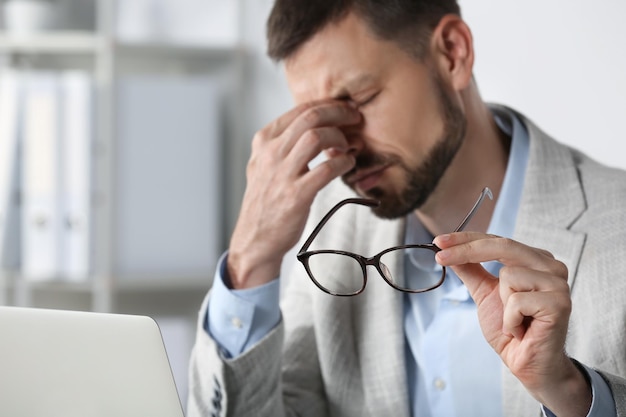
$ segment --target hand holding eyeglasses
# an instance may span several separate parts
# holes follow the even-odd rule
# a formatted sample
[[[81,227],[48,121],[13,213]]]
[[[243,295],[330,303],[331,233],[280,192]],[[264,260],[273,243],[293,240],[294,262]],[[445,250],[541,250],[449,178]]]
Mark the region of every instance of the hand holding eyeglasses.
[[[384,280],[396,290],[409,293],[420,293],[434,290],[442,284],[446,276],[446,267],[440,268],[440,272],[426,273],[408,280],[401,280],[404,276],[402,264],[397,262],[397,258],[411,258],[415,262],[431,268],[435,265],[435,253],[441,249],[431,243],[401,245],[388,248],[371,257],[366,257],[349,251],[328,249],[314,250],[309,250],[310,246],[333,215],[344,206],[352,204],[368,207],[377,207],[381,202],[372,199],[350,198],[339,202],[327,213],[313,230],[298,253],[297,258],[303,265],[312,282],[321,290],[333,296],[355,296],[364,291],[367,283],[367,266],[373,266]],[[457,232],[464,229],[476,212],[485,198],[493,199],[492,191],[485,186],[474,205],[454,231]]]
[[[571,308],[571,299],[567,282],[568,268],[547,251],[527,246],[512,240],[474,232],[461,232],[439,236],[433,241],[441,250],[436,254],[437,261],[444,266],[451,267],[465,284],[477,305],[479,319],[485,338],[499,355],[505,364],[535,398],[557,415],[586,416],[591,404],[591,393],[584,376],[567,356],[564,348]],[[503,264],[498,280],[487,272],[479,263],[496,260]]]

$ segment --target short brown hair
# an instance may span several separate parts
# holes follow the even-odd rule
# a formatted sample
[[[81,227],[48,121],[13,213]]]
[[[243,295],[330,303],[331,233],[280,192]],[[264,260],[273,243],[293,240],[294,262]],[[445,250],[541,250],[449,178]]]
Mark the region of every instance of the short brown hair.
[[[383,40],[395,41],[404,49],[418,57],[422,57],[430,34],[445,14],[455,14],[460,16],[460,8],[456,0],[276,0],[267,22],[268,56],[276,61],[281,61],[292,55],[302,45],[328,24],[339,21],[349,13],[353,11],[366,22],[373,34]]]

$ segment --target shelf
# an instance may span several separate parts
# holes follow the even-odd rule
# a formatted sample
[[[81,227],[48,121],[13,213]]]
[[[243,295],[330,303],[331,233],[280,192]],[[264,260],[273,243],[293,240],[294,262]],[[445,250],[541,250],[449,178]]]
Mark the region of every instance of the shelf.
[[[169,292],[174,291],[182,292],[189,291],[202,291],[206,292],[210,289],[212,282],[212,277],[202,276],[204,277],[168,277],[144,278],[121,278],[116,280],[114,284],[115,291],[120,292],[158,292],[165,291]]]
[[[103,37],[90,32],[83,32],[60,31],[28,35],[12,35],[0,32],[0,53],[27,54],[96,54],[99,49],[107,44],[107,40]],[[222,57],[231,56],[243,49],[237,45],[217,45],[185,44],[162,42],[129,42],[121,40],[116,40],[109,43],[119,52],[132,55],[179,56]]]
[[[203,276],[201,277],[157,277],[153,278],[143,277],[123,278],[114,280],[113,284],[113,291],[122,293],[129,292],[165,292],[207,291],[211,288],[212,277]],[[12,282],[7,282],[0,284],[0,289],[11,289],[18,285],[29,290],[35,291],[56,292],[69,292],[86,293],[99,290],[95,288],[93,281],[90,280],[75,282],[59,279],[53,279],[42,281],[36,281],[26,280],[22,278],[17,278]]]
[[[164,55],[172,55],[176,56],[187,55],[194,55],[206,57],[219,56],[228,56],[233,55],[243,49],[238,46],[217,45],[183,44],[163,42],[135,42],[115,41],[114,46],[119,52],[137,54]]]
[[[29,35],[12,35],[5,33],[0,33],[0,53],[31,54],[56,54],[60,53],[71,54],[94,54],[104,43],[103,39],[91,32],[63,32],[59,31]]]
[[[64,292],[86,293],[92,291],[92,283],[87,281],[83,282],[74,282],[58,280],[34,281],[22,279],[19,283],[15,281],[12,286],[20,286],[29,290],[34,291]]]

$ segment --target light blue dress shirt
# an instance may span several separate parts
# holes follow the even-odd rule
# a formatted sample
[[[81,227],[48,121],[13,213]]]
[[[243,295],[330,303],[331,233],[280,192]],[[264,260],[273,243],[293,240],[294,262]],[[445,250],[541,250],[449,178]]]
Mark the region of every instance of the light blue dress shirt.
[[[485,340],[479,326],[475,305],[468,292],[454,272],[448,269],[448,275],[441,288],[426,293],[405,295],[404,323],[411,413],[413,417],[444,416],[474,417],[501,416],[502,410],[501,374],[502,362]],[[243,290],[230,290],[225,283],[227,279],[226,252],[220,260],[210,297],[204,328],[219,345],[225,357],[236,357],[257,343],[280,322],[279,296],[280,288],[278,279],[259,287]],[[487,233],[507,237],[512,237],[522,191],[529,146],[528,132],[513,113],[494,114],[498,125],[512,140],[507,170],[498,201]],[[611,417],[617,415],[610,389],[600,375],[589,368],[585,368],[592,384],[593,404],[587,417]],[[415,216],[409,216],[405,238],[405,243],[422,243],[432,241],[433,237],[424,228]],[[408,279],[422,273],[434,273],[439,265],[421,265],[413,259],[406,258],[405,263],[405,274]],[[497,276],[501,265],[495,261],[484,265],[489,272]],[[553,417],[552,413],[544,408],[544,416]]]
[[[483,337],[478,320],[475,305],[467,289],[453,271],[448,267],[445,283],[437,290],[419,294],[405,294],[405,329],[412,415],[421,417],[438,416],[496,416],[501,414],[502,406],[501,378],[502,362]],[[512,140],[507,169],[498,201],[488,229],[488,233],[512,238],[522,190],[529,148],[527,131],[513,114],[495,115],[497,124]],[[405,238],[405,244],[431,242],[433,238],[415,216],[409,216]],[[423,265],[408,256],[405,260],[405,274],[409,277],[441,271],[440,265]],[[484,263],[485,268],[494,276],[498,276],[501,264],[494,262]],[[477,392],[486,394],[477,397]],[[463,387],[473,387],[469,391]]]

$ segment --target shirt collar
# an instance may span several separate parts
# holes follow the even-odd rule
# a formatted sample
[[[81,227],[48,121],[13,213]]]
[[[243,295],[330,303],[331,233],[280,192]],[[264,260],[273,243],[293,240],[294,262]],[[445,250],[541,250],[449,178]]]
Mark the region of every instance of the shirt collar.
[[[527,129],[512,110],[502,108],[492,109],[495,121],[499,128],[506,134],[511,137],[511,145],[506,172],[500,193],[488,229],[488,233],[505,237],[513,237],[515,223],[520,203],[528,157],[529,145],[529,137]],[[404,243],[409,244],[431,242],[434,237],[430,234],[415,215],[409,215],[407,220]],[[444,283],[444,289],[448,297],[461,301],[467,299],[469,295],[456,276],[452,273],[454,279],[447,279]],[[441,267],[438,265],[424,265],[415,259],[410,259],[406,262],[419,270],[430,272]],[[484,264],[488,271],[496,275],[501,265],[496,262],[489,262]]]
[[[526,128],[515,114],[510,109],[493,109],[494,118],[497,124],[505,133],[510,135],[512,139],[507,168],[501,190],[488,229],[488,233],[506,237],[513,237],[517,215],[521,199],[529,151],[529,136]]]

